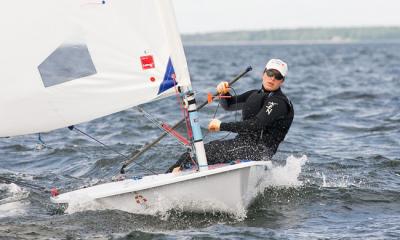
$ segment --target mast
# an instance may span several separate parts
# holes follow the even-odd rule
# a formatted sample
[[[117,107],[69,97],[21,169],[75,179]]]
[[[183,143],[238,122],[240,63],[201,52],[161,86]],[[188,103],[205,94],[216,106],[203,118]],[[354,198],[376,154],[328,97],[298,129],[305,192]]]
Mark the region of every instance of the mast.
[[[184,101],[187,106],[188,114],[189,116],[190,126],[192,130],[193,138],[193,145],[195,152],[196,157],[199,167],[199,171],[203,171],[208,170],[208,164],[205,151],[202,132],[201,131],[197,109],[195,95],[191,88],[187,87],[183,95]]]

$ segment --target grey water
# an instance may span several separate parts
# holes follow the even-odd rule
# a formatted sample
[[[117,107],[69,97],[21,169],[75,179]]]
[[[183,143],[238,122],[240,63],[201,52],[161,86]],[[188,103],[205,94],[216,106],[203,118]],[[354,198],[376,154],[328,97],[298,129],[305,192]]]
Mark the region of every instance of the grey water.
[[[262,70],[269,58],[280,58],[286,60],[289,66],[289,74],[282,89],[291,99],[295,108],[295,119],[285,140],[274,157],[274,162],[283,164],[288,157],[308,156],[298,177],[302,186],[267,187],[250,207],[245,218],[240,219],[221,213],[196,213],[172,211],[166,216],[149,216],[109,210],[105,211],[85,211],[68,215],[63,214],[49,200],[51,187],[56,187],[63,192],[111,178],[120,168],[124,158],[76,132],[62,129],[41,135],[46,145],[39,144],[38,135],[31,135],[0,139],[0,239],[400,239],[400,43],[356,43],[344,44],[190,46],[185,47],[192,82],[199,102],[204,101],[208,92],[212,92],[219,81],[231,79],[250,65],[255,69],[233,86],[237,93],[260,87]],[[76,126],[120,152],[129,155],[162,133],[138,112],[132,109]],[[163,172],[185,149],[172,138],[166,138],[137,160],[143,166],[157,172]],[[181,118],[175,97],[144,105],[145,109],[164,121],[173,124]],[[204,133],[209,119],[213,117],[218,104],[214,103],[202,110],[200,115]],[[233,121],[241,116],[219,109],[215,115],[223,121]],[[146,170],[135,164],[127,171],[130,176],[148,174]],[[207,134],[206,141],[225,137],[225,133]]]

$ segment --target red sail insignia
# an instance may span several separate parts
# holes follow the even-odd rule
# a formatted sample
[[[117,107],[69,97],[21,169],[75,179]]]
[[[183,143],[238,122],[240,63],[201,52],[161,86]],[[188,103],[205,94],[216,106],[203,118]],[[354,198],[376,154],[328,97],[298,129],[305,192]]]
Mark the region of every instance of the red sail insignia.
[[[154,60],[152,55],[148,55],[146,56],[142,56],[140,57],[142,65],[143,70],[151,69],[155,68],[155,65]]]

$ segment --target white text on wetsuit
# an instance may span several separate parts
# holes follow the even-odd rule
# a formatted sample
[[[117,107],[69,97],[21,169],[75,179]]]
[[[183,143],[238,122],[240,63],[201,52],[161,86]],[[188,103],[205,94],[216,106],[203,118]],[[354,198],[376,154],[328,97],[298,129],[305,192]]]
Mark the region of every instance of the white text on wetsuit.
[[[270,115],[273,109],[272,108],[277,105],[278,105],[278,103],[272,102],[268,102],[268,105],[266,107],[266,111],[268,114],[269,115]]]

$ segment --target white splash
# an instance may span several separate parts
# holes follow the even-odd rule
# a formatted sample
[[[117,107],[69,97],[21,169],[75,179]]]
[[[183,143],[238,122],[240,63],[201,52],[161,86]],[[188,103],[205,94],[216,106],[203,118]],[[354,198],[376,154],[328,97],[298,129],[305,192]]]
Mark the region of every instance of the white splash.
[[[322,187],[325,188],[346,188],[351,186],[355,186],[360,187],[363,183],[363,181],[361,180],[357,181],[352,178],[352,177],[344,175],[339,177],[327,178],[325,174],[323,173],[318,173],[322,178]]]
[[[68,206],[64,213],[70,214],[78,212],[87,211],[91,211],[89,210],[95,211],[104,210],[108,209],[103,205],[94,200],[90,197],[86,196],[81,196],[77,195],[73,200],[68,203]]]
[[[295,187],[300,186],[303,184],[298,178],[301,172],[303,166],[308,160],[306,155],[301,156],[303,157],[298,158],[291,156],[288,157],[284,166],[276,165],[271,162],[265,174],[262,187],[265,188],[261,190],[263,190],[267,187],[273,186],[280,187]]]
[[[25,213],[27,208],[28,202],[24,200],[29,196],[29,192],[24,189],[13,183],[9,184],[0,184],[0,191],[4,192],[5,198],[1,199],[0,200],[0,218],[8,217],[12,216],[21,215]]]

